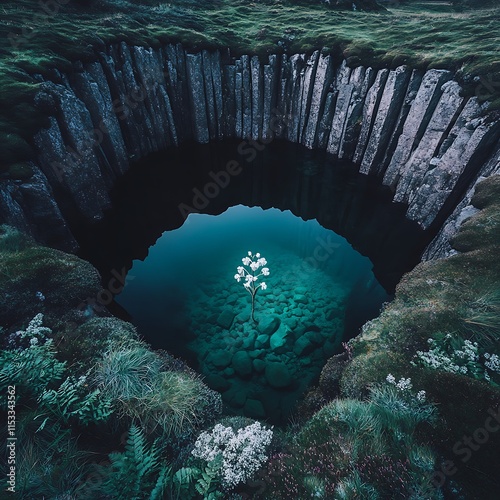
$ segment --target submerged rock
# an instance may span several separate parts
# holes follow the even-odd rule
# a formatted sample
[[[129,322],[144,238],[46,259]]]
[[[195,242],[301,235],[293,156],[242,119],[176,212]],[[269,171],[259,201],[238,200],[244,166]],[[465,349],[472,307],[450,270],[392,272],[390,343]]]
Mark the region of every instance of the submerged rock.
[[[278,330],[270,338],[270,346],[273,351],[282,350],[281,348],[285,347],[285,345],[291,341],[291,337],[293,333],[286,325],[282,324]]]
[[[219,375],[213,374],[211,375],[210,375],[206,378],[206,382],[209,386],[210,387],[219,392],[222,392],[226,390],[230,387],[230,383],[223,377]]]
[[[252,372],[252,361],[249,355],[246,351],[242,351],[235,353],[232,359],[232,366],[237,374],[243,377],[249,376]]]
[[[286,388],[291,384],[292,378],[290,372],[288,368],[284,363],[280,362],[273,362],[267,364],[265,371],[266,380],[271,387],[278,389]]]
[[[261,334],[269,336],[273,334],[277,330],[280,325],[280,319],[276,316],[266,315],[260,319],[258,325],[258,329]]]
[[[306,335],[302,335],[296,342],[293,350],[296,355],[299,356],[305,356],[312,352],[314,350],[315,346],[311,341]]]
[[[217,320],[217,324],[221,327],[225,329],[229,329],[231,326],[233,322],[235,316],[234,312],[231,311],[226,309],[218,316]]]
[[[232,359],[232,355],[229,351],[221,350],[220,351],[212,352],[208,357],[208,361],[212,363],[219,368],[223,368],[228,367]]]

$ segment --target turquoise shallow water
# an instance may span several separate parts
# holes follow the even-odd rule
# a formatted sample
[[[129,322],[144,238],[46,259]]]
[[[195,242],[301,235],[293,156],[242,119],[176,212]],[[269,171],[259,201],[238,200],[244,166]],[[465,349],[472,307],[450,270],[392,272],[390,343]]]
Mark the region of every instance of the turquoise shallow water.
[[[179,229],[164,232],[142,261],[135,259],[124,290],[116,300],[130,314],[140,333],[156,348],[163,348],[185,359],[205,376],[208,384],[222,393],[229,412],[264,418],[279,423],[289,415],[298,397],[317,376],[327,358],[338,351],[342,340],[355,333],[361,321],[376,314],[388,296],[374,278],[370,260],[356,252],[344,238],[324,228],[315,220],[305,221],[288,211],[238,205],[219,215],[191,214]],[[233,276],[248,251],[258,252],[267,259],[270,275],[265,277],[267,288],[256,294],[255,323],[250,320],[250,295]]]

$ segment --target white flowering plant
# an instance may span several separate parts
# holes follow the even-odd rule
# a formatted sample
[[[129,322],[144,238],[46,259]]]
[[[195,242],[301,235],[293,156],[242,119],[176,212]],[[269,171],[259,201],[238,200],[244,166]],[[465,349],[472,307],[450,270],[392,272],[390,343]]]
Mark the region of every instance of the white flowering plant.
[[[255,297],[259,289],[266,290],[268,285],[264,282],[258,283],[257,282],[261,276],[268,276],[270,273],[269,267],[265,267],[267,264],[267,260],[262,257],[260,253],[252,254],[252,252],[248,250],[248,255],[242,259],[243,266],[237,266],[237,274],[233,275],[237,282],[243,281],[243,286],[251,294],[251,317],[254,322],[255,320],[254,313]]]
[[[455,337],[448,333],[441,339],[428,339],[429,351],[417,351],[413,365],[422,365],[426,367],[469,376],[480,380],[483,379],[495,385],[499,385],[492,380],[492,376],[497,377],[500,373],[500,359],[497,355],[486,352],[482,352],[477,342],[472,342],[471,340]]]
[[[256,471],[264,464],[267,459],[266,450],[271,442],[273,435],[272,429],[267,429],[258,422],[239,429],[235,432],[231,427],[226,427],[221,424],[216,424],[211,432],[202,432],[196,440],[192,455],[209,463],[221,459],[220,480],[225,489],[229,490],[251,478]]]
[[[386,378],[386,380],[389,384],[394,386],[399,392],[409,395],[413,395],[412,394],[413,385],[410,378],[406,378],[402,377],[398,382],[393,375],[389,373]],[[416,393],[415,397],[418,402],[423,403],[426,401],[426,392],[423,390],[421,390]]]

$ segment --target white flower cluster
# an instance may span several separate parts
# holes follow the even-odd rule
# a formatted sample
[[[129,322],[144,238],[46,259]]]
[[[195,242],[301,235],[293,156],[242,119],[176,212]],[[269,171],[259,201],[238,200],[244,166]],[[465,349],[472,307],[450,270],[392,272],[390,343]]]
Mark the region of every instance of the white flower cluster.
[[[430,351],[417,351],[416,356],[424,365],[434,369],[439,369],[450,372],[456,373],[467,374],[468,370],[467,364],[475,363],[479,362],[478,344],[465,339],[462,349],[452,349],[450,354],[446,352],[432,339],[428,339],[428,342],[431,347]],[[444,340],[451,340],[451,335],[447,334]]]
[[[244,287],[250,291],[260,287],[263,291],[268,288],[265,282],[260,283],[257,287],[253,283],[257,281],[260,276],[268,276],[270,273],[269,268],[265,267],[268,261],[257,252],[254,256],[250,250],[248,256],[242,259],[242,262],[244,266],[250,267],[251,273],[242,266],[237,267],[237,273],[233,276],[239,283],[243,277],[244,281]],[[255,276],[255,272],[262,267],[261,272]]]
[[[485,353],[484,356],[486,358],[485,365],[487,368],[498,373],[500,373],[500,359],[498,355],[494,354]]]
[[[42,326],[43,320],[43,313],[38,313],[30,322],[26,330],[16,332],[16,335],[20,337],[21,339],[28,338],[30,339],[30,345],[37,345],[39,340],[46,340],[48,335],[53,331],[50,328]]]
[[[266,447],[272,442],[273,430],[264,428],[259,422],[255,423],[240,429],[236,432],[230,427],[226,427],[217,423],[211,432],[202,432],[196,441],[192,452],[194,456],[205,460],[209,462],[215,459],[218,455],[222,455],[222,467],[221,472],[223,485],[229,489],[249,479],[261,466],[268,459],[265,453]]]
[[[393,385],[400,391],[405,393],[409,393],[413,386],[410,378],[401,378],[397,383],[395,377],[391,374],[387,374],[386,380],[389,384]],[[416,394],[417,401],[421,402],[425,402],[426,398],[426,393],[423,389]]]
[[[484,364],[486,368],[492,371],[500,374],[500,360],[499,356],[495,354],[485,353],[484,352],[484,357],[486,360]],[[484,375],[484,376],[487,381],[490,381],[491,379],[490,375],[486,369]]]
[[[397,383],[395,378],[392,374],[388,374],[386,378],[386,381],[391,384],[396,386],[399,390],[403,391],[410,390],[412,389],[412,385],[411,380],[410,378],[404,379],[406,378],[401,378]]]

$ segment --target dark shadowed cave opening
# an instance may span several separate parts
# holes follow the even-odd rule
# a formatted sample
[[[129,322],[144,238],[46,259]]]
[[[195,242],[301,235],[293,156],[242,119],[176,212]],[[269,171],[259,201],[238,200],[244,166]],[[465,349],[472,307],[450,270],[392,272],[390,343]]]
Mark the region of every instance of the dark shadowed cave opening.
[[[341,337],[326,348],[318,341],[314,354],[295,348],[294,360],[287,358],[286,348],[271,349],[269,341],[260,347],[263,352],[259,357],[269,364],[293,364],[303,360],[303,351],[313,359],[306,367],[299,365],[301,383],[297,383],[297,372],[290,371],[292,382],[284,387],[266,387],[264,365],[256,372],[254,360],[250,373],[234,373],[234,363],[218,359],[207,368],[192,345],[197,335],[184,325],[174,330],[182,342],[163,341],[146,322],[115,302],[110,307],[115,314],[136,323],[140,332],[154,348],[165,349],[182,358],[205,376],[208,385],[221,391],[229,412],[267,419],[275,424],[286,423],[298,398],[319,375],[322,366],[328,357],[341,350],[341,343],[356,335],[366,321],[378,315],[383,302],[389,300],[400,277],[419,262],[421,253],[434,235],[422,230],[418,224],[405,218],[406,206],[392,202],[392,192],[373,177],[359,174],[351,163],[334,160],[325,153],[282,141],[275,141],[266,145],[256,142],[226,140],[203,145],[193,143],[155,153],[135,163],[117,183],[111,194],[113,207],[99,223],[73,228],[81,247],[81,255],[97,267],[106,283],[113,271],[130,270],[134,260],[146,260],[150,249],[165,231],[172,231],[182,226],[190,211],[216,216],[235,206],[256,207],[288,211],[305,221],[315,219],[321,227],[343,237],[360,254],[369,258],[373,266],[373,275],[351,283],[351,290],[339,301]],[[242,320],[234,341],[228,344],[228,330],[220,331],[221,349],[234,353],[248,350],[247,336],[262,333],[250,322]],[[172,284],[173,293],[157,306],[168,311],[186,311],[188,298]],[[293,351],[293,342],[307,335],[318,335],[318,326],[311,322],[294,327],[296,336],[288,350]],[[238,384],[228,386],[227,380],[236,379]],[[163,326],[166,330],[171,327],[167,320]],[[238,335],[245,337],[240,343]]]

